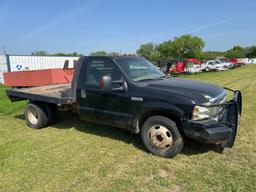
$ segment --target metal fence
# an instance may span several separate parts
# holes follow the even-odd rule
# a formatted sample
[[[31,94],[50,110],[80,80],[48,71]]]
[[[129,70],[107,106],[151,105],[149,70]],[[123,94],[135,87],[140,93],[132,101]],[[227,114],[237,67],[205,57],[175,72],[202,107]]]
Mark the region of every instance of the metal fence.
[[[66,60],[70,61],[69,62],[69,67],[73,67],[73,64],[77,61],[79,57],[72,57],[52,56],[11,56],[13,55],[9,56],[9,61],[10,67],[9,71],[14,71],[27,70],[37,70],[41,69],[58,68],[62,68]]]

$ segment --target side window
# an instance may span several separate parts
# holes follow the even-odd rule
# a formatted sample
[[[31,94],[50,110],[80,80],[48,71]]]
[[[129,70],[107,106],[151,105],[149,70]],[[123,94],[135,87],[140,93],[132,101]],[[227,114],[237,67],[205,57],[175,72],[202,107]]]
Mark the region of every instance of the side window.
[[[111,76],[113,81],[120,80],[121,78],[120,71],[112,61],[108,59],[93,59],[89,62],[88,66],[86,76],[85,84],[88,85],[99,88],[99,85],[100,81],[104,75],[109,75]]]

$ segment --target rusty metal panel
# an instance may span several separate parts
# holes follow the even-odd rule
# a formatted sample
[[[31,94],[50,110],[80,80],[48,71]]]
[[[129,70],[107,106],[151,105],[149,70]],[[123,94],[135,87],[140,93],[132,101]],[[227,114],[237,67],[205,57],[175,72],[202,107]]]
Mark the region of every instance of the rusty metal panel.
[[[73,67],[73,63],[79,59],[79,57],[75,57],[49,56],[18,56],[10,55],[10,64],[11,72],[15,71],[34,70],[46,69],[63,68],[65,61],[68,60],[69,62],[69,68],[71,68]]]

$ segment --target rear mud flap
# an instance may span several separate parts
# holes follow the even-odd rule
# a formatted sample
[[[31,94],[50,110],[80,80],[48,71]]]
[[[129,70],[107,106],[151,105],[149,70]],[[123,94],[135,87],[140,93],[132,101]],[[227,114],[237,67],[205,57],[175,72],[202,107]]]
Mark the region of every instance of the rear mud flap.
[[[227,147],[232,148],[234,144],[236,138],[237,132],[237,128],[240,120],[242,109],[242,96],[240,91],[236,91],[235,90],[233,99],[229,102],[228,107],[227,120],[225,120],[229,123],[232,130],[232,134],[228,142],[226,143],[225,147]]]

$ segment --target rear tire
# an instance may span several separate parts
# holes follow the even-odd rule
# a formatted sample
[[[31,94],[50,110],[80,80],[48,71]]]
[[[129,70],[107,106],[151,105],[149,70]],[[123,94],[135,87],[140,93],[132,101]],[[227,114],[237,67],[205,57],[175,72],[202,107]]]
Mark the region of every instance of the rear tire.
[[[143,142],[145,146],[152,154],[167,158],[171,158],[177,155],[182,150],[183,146],[183,140],[181,135],[175,122],[163,116],[153,116],[149,118],[144,122],[144,123],[141,130],[141,137]]]
[[[46,106],[40,103],[28,103],[26,107],[24,112],[26,120],[27,123],[29,127],[33,128],[38,129],[45,127],[48,125],[48,119]]]

